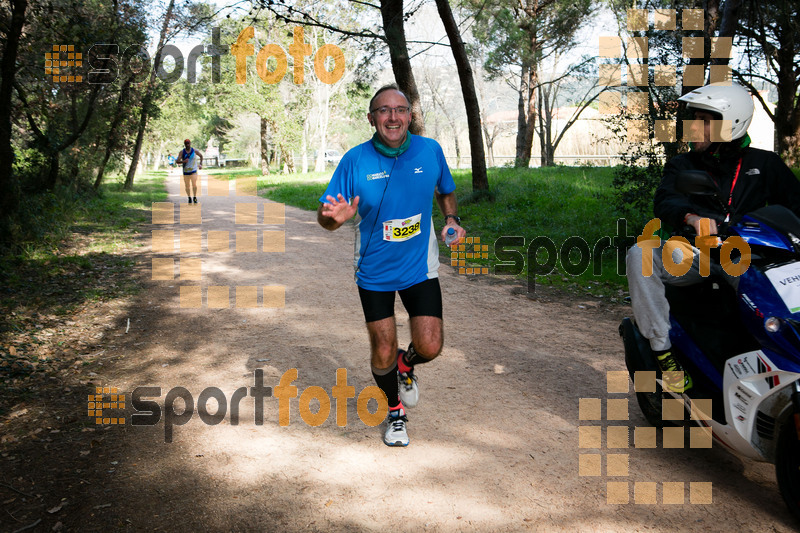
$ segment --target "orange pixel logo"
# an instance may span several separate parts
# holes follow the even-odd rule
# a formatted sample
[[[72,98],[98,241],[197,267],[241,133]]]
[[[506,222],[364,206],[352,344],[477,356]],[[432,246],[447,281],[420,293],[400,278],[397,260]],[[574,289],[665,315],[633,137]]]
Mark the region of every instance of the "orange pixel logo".
[[[583,477],[603,477],[603,463],[605,463],[606,489],[606,503],[615,505],[630,504],[633,491],[632,503],[637,505],[686,504],[688,487],[688,503],[708,505],[713,503],[712,482],[701,481],[695,482],[656,481],[649,479],[646,473],[632,472],[629,465],[631,440],[635,449],[658,449],[657,437],[660,432],[662,449],[685,448],[686,443],[684,423],[687,409],[683,399],[662,398],[661,419],[667,423],[660,431],[651,426],[635,426],[631,432],[628,399],[630,386],[628,373],[624,371],[606,371],[606,392],[615,397],[599,398],[579,398],[579,449],[578,476]],[[711,419],[712,399],[693,399],[689,405],[690,418],[700,424],[689,428],[689,449],[712,448],[712,432],[705,421]],[[638,394],[658,391],[656,371],[636,371],[633,377],[634,391]],[[683,380],[683,372],[663,372],[663,381]],[[597,421],[593,424],[582,424],[586,421]],[[603,404],[605,404],[605,419],[603,415]]]
[[[451,245],[451,266],[458,267],[458,274],[489,274],[489,267],[466,267],[466,259],[488,259],[488,245],[480,244],[480,237],[466,237],[466,244]],[[467,251],[468,245],[472,245],[472,251]]]
[[[45,75],[51,75],[54,83],[81,83],[83,80],[83,75],[67,75],[65,67],[82,67],[83,61],[83,54],[74,50],[74,45],[53,45],[52,52],[45,53]]]
[[[683,87],[699,87],[705,85],[706,67],[701,64],[654,64],[655,58],[649,55],[650,47],[656,40],[651,41],[647,36],[600,36],[598,44],[598,59],[599,85],[617,89],[605,90],[598,96],[600,115],[618,115],[622,112],[626,114],[626,140],[631,143],[669,143],[678,141],[674,120],[650,119],[641,115],[647,115],[651,105],[657,105],[656,101],[650,97],[651,87],[677,86],[679,80]],[[653,13],[653,29],[659,31],[677,31],[679,19],[682,32],[703,31],[705,12],[701,9],[656,9]],[[686,36],[681,39],[681,55],[683,59],[698,59],[704,57],[706,44],[703,37]],[[650,12],[645,9],[627,9],[627,32],[647,32],[650,27]],[[709,57],[733,59],[733,37],[716,37],[710,39]],[[708,65],[708,82],[731,84],[733,76],[730,65]],[[712,142],[726,142],[730,124],[715,119],[712,123]],[[681,142],[702,142],[702,128],[696,126],[694,135],[701,135],[699,139],[693,137],[692,126],[697,121],[685,121]]]
[[[257,225],[286,225],[285,204],[279,203],[234,202],[233,222],[238,226],[248,226],[237,230],[209,230],[204,232],[202,228],[170,229],[152,229],[152,252],[156,254],[196,253],[286,253],[286,233],[284,229],[259,229],[250,227]],[[179,304],[181,308],[211,309],[250,308],[283,309],[286,303],[286,288],[282,285],[205,285],[201,282],[209,280],[201,257],[160,257],[152,257],[151,279],[162,281],[188,281],[202,283],[182,284],[179,288]],[[204,204],[179,204],[179,216],[175,210],[176,203],[170,202],[153,202],[152,207],[152,225],[203,225],[202,211]],[[207,184],[207,196],[229,197],[233,188],[236,197],[257,195],[257,177],[240,178],[230,181],[203,176],[199,191],[203,190],[203,181]]]
[[[124,425],[126,420],[124,416],[120,417],[104,417],[104,409],[125,410],[125,394],[119,394],[117,387],[96,387],[96,394],[88,396],[88,416],[95,418],[95,423],[99,425],[101,424]],[[105,398],[106,394],[110,397]]]

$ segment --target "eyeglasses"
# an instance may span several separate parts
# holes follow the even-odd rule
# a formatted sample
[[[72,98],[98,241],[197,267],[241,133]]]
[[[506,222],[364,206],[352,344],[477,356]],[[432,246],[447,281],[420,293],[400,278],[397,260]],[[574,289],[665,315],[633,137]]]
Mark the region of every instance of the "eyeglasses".
[[[410,110],[409,107],[403,106],[393,107],[384,106],[371,110],[371,113],[376,114],[383,116],[389,115],[393,111],[399,116],[404,116],[408,114]]]

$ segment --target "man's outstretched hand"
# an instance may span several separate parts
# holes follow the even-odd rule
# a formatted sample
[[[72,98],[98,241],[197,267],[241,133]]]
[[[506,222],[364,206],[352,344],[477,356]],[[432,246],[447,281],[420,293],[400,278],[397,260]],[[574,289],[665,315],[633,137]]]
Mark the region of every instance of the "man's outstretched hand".
[[[328,202],[322,204],[319,211],[320,215],[333,221],[330,226],[323,224],[327,229],[335,229],[355,215],[358,208],[359,196],[355,196],[351,205],[341,194],[337,194],[337,199],[329,195],[325,197]]]

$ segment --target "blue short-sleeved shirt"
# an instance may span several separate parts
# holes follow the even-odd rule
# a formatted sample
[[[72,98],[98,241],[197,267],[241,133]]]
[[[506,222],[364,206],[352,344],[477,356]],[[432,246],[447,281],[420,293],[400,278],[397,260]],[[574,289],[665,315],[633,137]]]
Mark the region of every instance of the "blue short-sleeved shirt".
[[[438,277],[438,246],[432,218],[433,193],[448,194],[456,189],[440,145],[432,139],[410,134],[411,140],[409,148],[396,159],[378,154],[370,140],[353,148],[344,155],[320,201],[327,202],[326,195],[336,198],[338,194],[349,200],[359,195],[354,264],[357,284],[364,289],[379,291],[401,290],[431,278]]]
[[[183,171],[184,175],[187,175],[195,173],[198,171],[198,163],[195,150],[192,147],[190,152],[186,152],[185,148],[181,150],[181,155],[183,159]]]

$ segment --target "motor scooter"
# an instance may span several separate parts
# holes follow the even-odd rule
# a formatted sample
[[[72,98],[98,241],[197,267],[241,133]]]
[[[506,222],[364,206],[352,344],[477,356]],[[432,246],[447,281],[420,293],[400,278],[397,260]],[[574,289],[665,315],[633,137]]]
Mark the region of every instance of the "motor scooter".
[[[682,398],[687,411],[711,404],[711,412],[691,417],[693,423],[710,428],[714,439],[731,451],[756,460],[774,463],[780,492],[790,511],[800,521],[800,219],[784,206],[772,205],[719,225],[719,238],[740,237],[747,245],[739,260],[749,260],[749,265],[739,277],[736,290],[722,277],[709,276],[700,284],[684,287],[665,285],[670,311],[670,340],[681,363],[693,379],[693,386],[682,394],[672,392],[665,382],[647,339],[642,336],[632,318],[624,318],[619,328],[624,344],[626,365],[632,381],[638,371],[656,372],[655,392],[636,392],[636,399],[643,414],[650,424],[659,428],[673,423],[662,416],[662,398]],[[677,180],[678,191],[688,195],[704,195],[716,201],[725,209],[721,193],[709,175],[698,170],[681,173]]]

